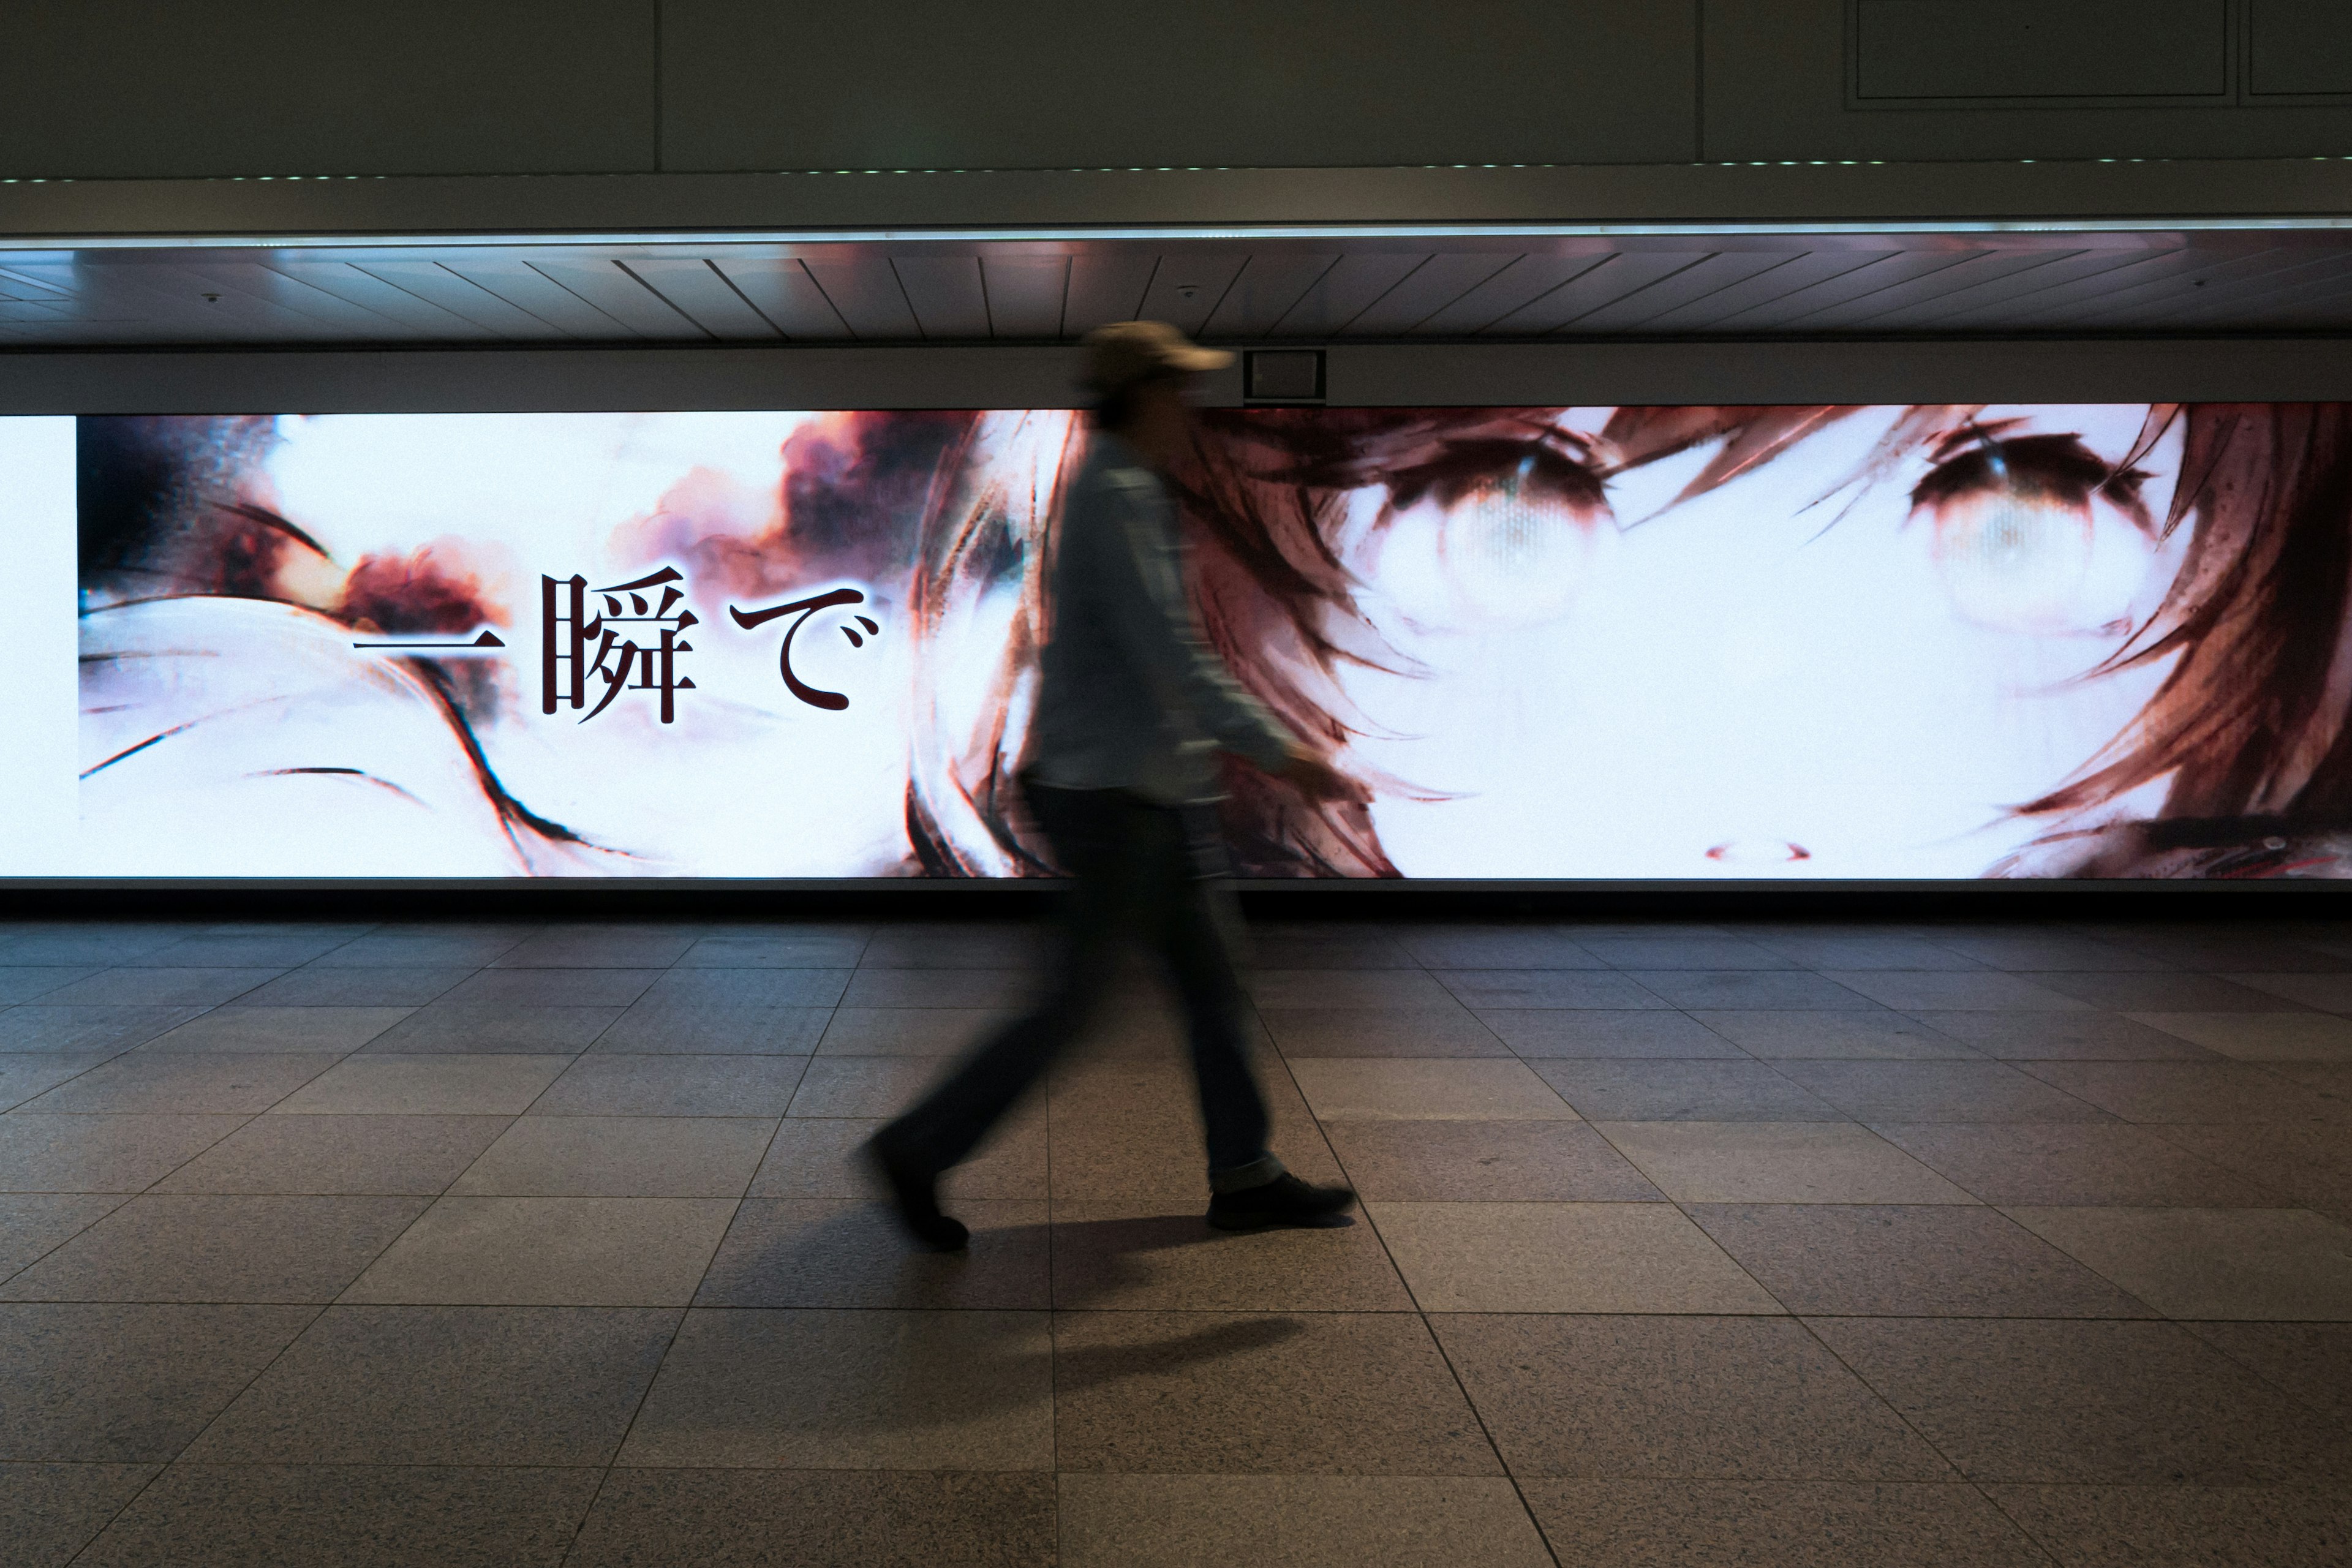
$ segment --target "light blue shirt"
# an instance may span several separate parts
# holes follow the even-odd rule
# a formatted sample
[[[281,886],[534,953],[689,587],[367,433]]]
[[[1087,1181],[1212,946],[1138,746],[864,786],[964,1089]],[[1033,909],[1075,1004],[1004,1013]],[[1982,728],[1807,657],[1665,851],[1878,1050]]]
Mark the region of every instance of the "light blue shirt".
[[[1292,742],[1280,722],[1238,686],[1200,631],[1184,592],[1182,547],[1168,488],[1123,438],[1097,431],[1058,519],[1048,580],[1048,637],[1041,657],[1041,683],[1032,730],[1027,770],[1041,784],[1067,789],[1128,789],[1168,805],[1213,800],[1221,792],[1213,752],[1231,750],[1272,772],[1287,762]]]

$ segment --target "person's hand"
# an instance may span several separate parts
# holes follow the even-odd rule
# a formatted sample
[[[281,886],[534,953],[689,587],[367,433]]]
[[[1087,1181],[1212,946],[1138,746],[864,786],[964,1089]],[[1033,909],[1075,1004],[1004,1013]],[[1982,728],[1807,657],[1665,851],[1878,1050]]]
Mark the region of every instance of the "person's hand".
[[[1341,773],[1307,751],[1294,746],[1286,763],[1276,776],[1313,798],[1341,798],[1353,793],[1352,784]]]

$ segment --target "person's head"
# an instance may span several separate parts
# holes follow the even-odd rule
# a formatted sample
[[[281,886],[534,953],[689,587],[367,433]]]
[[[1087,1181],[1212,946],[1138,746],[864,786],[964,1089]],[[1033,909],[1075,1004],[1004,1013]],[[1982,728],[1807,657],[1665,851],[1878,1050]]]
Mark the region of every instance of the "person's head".
[[[1082,342],[1088,356],[1086,384],[1095,399],[1093,414],[1097,427],[1122,437],[1156,462],[1164,465],[1180,452],[1190,420],[1185,394],[1194,375],[1231,363],[1230,353],[1200,348],[1166,322],[1130,321],[1109,324],[1089,332]]]

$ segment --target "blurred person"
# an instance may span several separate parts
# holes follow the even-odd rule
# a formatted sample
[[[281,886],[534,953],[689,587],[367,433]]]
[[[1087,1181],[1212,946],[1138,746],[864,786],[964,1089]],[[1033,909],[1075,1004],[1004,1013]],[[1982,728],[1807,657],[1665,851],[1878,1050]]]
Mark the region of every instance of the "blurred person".
[[[1193,419],[1184,394],[1192,375],[1230,363],[1231,355],[1197,347],[1164,323],[1136,321],[1104,327],[1087,336],[1089,387],[1099,402],[1084,464],[1066,489],[1047,570],[1046,628],[1022,781],[1026,805],[1059,868],[1073,879],[1054,987],[1037,1006],[977,1046],[925,1100],[875,1135],[866,1147],[910,1233],[930,1247],[951,1251],[967,1244],[967,1227],[939,1209],[937,1186],[1076,1039],[1112,985],[1122,936],[1138,935],[1167,967],[1184,1008],[1207,1149],[1210,1224],[1224,1230],[1330,1223],[1354,1201],[1347,1187],[1312,1185],[1289,1173],[1267,1146],[1269,1119],[1244,1045],[1242,995],[1213,880],[1225,868],[1213,804],[1223,792],[1213,752],[1236,754],[1309,798],[1346,796],[1350,787],[1240,688],[1204,640],[1187,597],[1176,513],[1164,475],[1192,447]]]

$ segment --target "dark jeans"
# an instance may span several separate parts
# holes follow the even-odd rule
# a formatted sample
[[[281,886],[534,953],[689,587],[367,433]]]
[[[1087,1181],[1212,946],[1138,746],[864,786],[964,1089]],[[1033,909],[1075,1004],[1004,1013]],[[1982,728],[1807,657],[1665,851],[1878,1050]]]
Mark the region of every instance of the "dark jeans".
[[[1242,1033],[1243,999],[1208,874],[1216,858],[1213,843],[1192,830],[1187,813],[1118,790],[1071,791],[1032,785],[1026,790],[1030,807],[1076,889],[1067,900],[1055,984],[1038,1006],[981,1042],[926,1099],[883,1131],[877,1141],[895,1155],[938,1173],[961,1161],[1080,1035],[1114,980],[1123,936],[1138,935],[1168,968],[1185,1010],[1213,1191],[1232,1190],[1272,1180],[1283,1168],[1267,1150],[1268,1115],[1248,1063]]]

